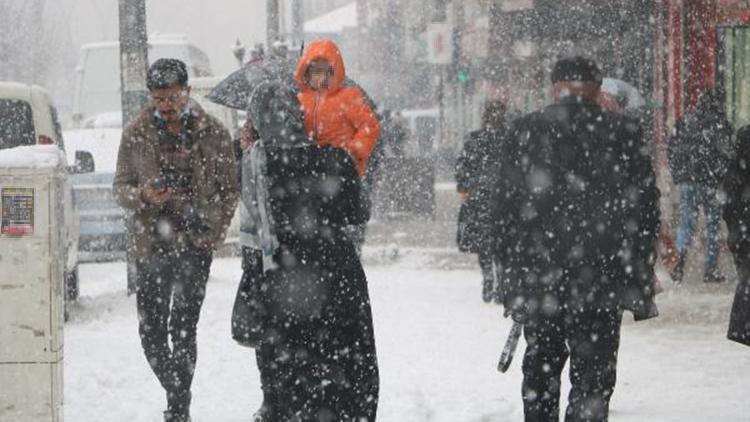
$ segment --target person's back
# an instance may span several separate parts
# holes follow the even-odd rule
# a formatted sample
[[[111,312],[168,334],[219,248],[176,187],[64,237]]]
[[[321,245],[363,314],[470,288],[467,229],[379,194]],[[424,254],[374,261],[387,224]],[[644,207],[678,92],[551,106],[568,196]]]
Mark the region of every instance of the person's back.
[[[304,133],[304,117],[295,92],[282,81],[275,82],[271,79],[260,84],[247,111],[261,140],[252,146],[250,158],[252,184],[242,187],[253,191],[254,210],[257,214],[259,242],[263,257],[263,277],[258,299],[263,309],[263,335],[258,352],[262,356],[259,365],[264,375],[264,408],[260,411],[270,420],[316,420],[322,418],[333,420],[375,420],[378,400],[379,382],[367,280],[353,242],[348,238],[344,229],[349,225],[366,223],[368,214],[361,200],[361,181],[352,158],[347,151],[330,145],[319,146]]]
[[[715,187],[720,183],[726,171],[728,164],[728,155],[733,143],[733,129],[725,114],[720,90],[713,90],[702,95],[694,110],[687,113],[676,123],[673,133],[668,142],[668,161],[673,180],[676,184],[695,183]]]
[[[631,200],[631,191],[648,180],[633,179],[634,175],[653,179],[649,164],[648,152],[643,150],[642,131],[636,120],[604,111],[597,104],[568,97],[542,111],[519,119],[515,124],[515,138],[519,142],[517,156],[524,161],[521,168],[524,185],[522,189],[528,212],[519,224],[518,239],[532,253],[517,258],[531,267],[534,261],[542,258],[562,267],[575,266],[586,260],[614,259],[629,246],[633,235],[627,224],[632,218],[636,224],[641,217],[652,218],[652,225],[659,224],[654,215],[640,215],[639,204]],[[604,291],[602,298],[610,297],[610,292]],[[586,294],[599,287],[592,285]],[[621,289],[621,285],[606,286]],[[552,292],[555,286],[547,286]]]
[[[509,140],[509,130],[506,118],[506,105],[504,101],[495,100],[487,102],[483,115],[483,128],[470,133],[456,162],[455,169],[456,188],[463,202],[459,211],[457,240],[459,249],[464,252],[477,253],[482,274],[482,299],[486,302],[493,300],[502,301],[493,261],[493,252],[490,241],[493,222],[491,216],[492,189],[496,184],[496,178],[500,171],[502,152]]]
[[[733,130],[726,116],[723,100],[724,96],[721,89],[715,89],[702,94],[695,108],[676,123],[673,135],[669,138],[668,151],[670,171],[674,182],[679,185],[680,199],[680,224],[677,235],[677,248],[678,260],[671,273],[673,280],[679,283],[683,279],[687,253],[697,224],[699,209],[703,208],[706,218],[706,257],[704,267],[704,282],[723,282],[725,277],[719,269],[718,262],[719,248],[718,244],[719,230],[720,206],[716,190],[726,173],[734,145]]]
[[[319,146],[314,145],[303,148],[287,149],[267,148],[267,165],[273,217],[277,227],[276,232],[282,245],[306,245],[316,250],[322,243],[337,244],[345,240],[342,230],[346,225],[366,223],[369,217],[359,198],[360,183],[352,160],[345,151],[331,146]]]
[[[494,215],[498,257],[507,269],[503,284],[506,312],[525,327],[523,331],[527,344],[523,366],[524,379],[522,388],[526,421],[557,421],[559,416],[560,375],[569,357],[571,386],[565,420],[607,420],[609,401],[615,387],[617,358],[623,310],[631,310],[637,320],[655,317],[657,313],[653,298],[653,273],[654,247],[659,225],[658,190],[641,129],[636,121],[604,111],[595,102],[601,87],[601,74],[593,61],[578,57],[558,61],[552,73],[553,92],[556,102],[542,111],[530,114],[514,122],[512,140],[503,153],[496,191]]]

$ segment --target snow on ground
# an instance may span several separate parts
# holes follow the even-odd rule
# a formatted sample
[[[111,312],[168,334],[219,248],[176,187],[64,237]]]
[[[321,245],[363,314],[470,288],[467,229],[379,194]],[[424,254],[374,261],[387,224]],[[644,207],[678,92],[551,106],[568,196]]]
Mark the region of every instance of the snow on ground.
[[[438,421],[453,422],[522,421],[520,361],[523,343],[508,374],[496,372],[497,358],[511,324],[501,317],[501,308],[481,303],[478,269],[437,269],[429,252],[404,252],[394,248],[386,251],[366,251],[366,271],[369,279],[381,376],[379,421],[407,422]],[[660,297],[663,320],[635,324],[628,313],[623,330],[617,386],[611,407],[611,422],[722,421],[747,421],[750,414],[750,349],[725,340],[726,314],[731,296],[731,285],[714,289],[699,285],[670,287]],[[72,422],[158,422],[166,400],[142,353],[139,342],[134,297],[125,297],[125,268],[123,263],[83,264],[80,269],[82,297],[66,327],[65,360],[65,418]],[[199,327],[197,369],[193,386],[193,415],[196,422],[248,421],[261,402],[261,394],[252,350],[237,346],[230,338],[230,313],[241,271],[239,259],[215,260]],[[692,301],[700,305],[692,313]]]

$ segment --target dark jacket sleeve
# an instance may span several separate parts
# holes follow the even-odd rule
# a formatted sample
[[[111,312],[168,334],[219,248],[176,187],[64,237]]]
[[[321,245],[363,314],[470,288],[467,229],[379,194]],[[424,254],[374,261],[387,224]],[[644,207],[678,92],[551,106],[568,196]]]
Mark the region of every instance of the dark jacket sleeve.
[[[734,254],[742,254],[750,251],[750,235],[747,231],[750,227],[750,182],[749,178],[750,168],[750,126],[745,126],[738,131],[738,148],[735,158],[731,161],[723,183],[723,187],[726,197],[723,215],[728,227],[728,244]]]
[[[631,206],[630,220],[635,220],[637,229],[631,235],[633,255],[632,270],[626,291],[622,301],[625,308],[631,310],[636,320],[645,320],[659,315],[654,300],[654,267],[657,257],[656,247],[660,225],[660,210],[659,206],[660,192],[656,184],[656,176],[652,166],[651,152],[644,140],[642,128],[638,124],[638,130],[632,132],[626,141],[629,173],[628,178],[630,186],[628,190],[630,194]]]
[[[338,149],[331,149],[332,156],[328,166],[327,177],[337,177],[342,185],[337,196],[331,201],[335,209],[331,215],[337,217],[341,218],[340,224],[345,226],[348,225],[360,225],[366,223],[369,219],[369,208],[366,203],[365,192],[362,188],[362,183],[357,171],[354,161],[350,155]]]

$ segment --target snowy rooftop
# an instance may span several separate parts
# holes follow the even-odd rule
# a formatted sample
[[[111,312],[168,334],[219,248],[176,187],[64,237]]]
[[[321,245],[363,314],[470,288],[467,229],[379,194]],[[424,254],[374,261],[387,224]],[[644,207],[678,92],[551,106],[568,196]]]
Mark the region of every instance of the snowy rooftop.
[[[60,149],[54,145],[36,145],[32,146],[24,146],[8,149],[0,150],[0,168],[54,168],[65,163],[65,157]]]

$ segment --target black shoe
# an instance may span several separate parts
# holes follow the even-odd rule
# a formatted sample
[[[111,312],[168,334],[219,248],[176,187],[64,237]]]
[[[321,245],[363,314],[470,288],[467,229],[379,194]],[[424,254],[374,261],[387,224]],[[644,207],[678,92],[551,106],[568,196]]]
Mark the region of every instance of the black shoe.
[[[684,273],[684,269],[686,261],[685,255],[680,255],[676,264],[670,275],[674,283],[679,284],[683,281]]]
[[[726,281],[726,276],[717,269],[712,270],[706,271],[703,282],[708,283],[722,283]]]

